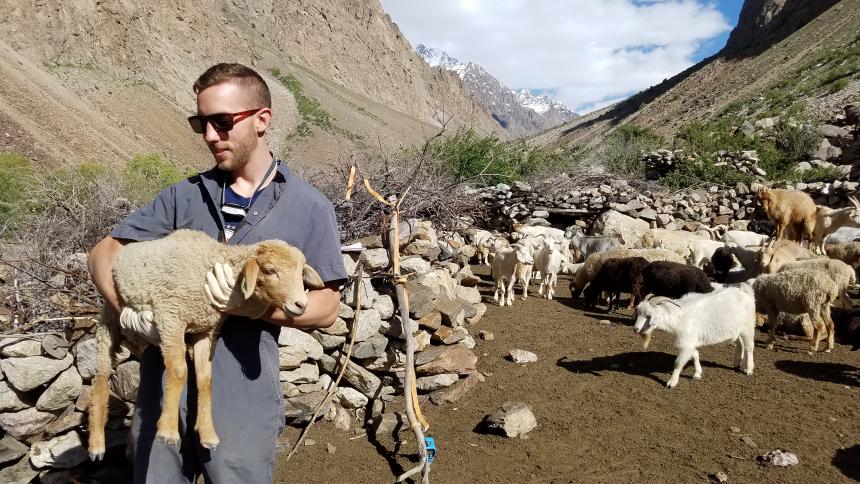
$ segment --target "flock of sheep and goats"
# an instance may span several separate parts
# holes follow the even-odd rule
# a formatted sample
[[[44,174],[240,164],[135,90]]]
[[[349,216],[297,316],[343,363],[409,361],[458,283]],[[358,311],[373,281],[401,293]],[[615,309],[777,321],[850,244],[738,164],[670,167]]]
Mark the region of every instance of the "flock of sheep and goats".
[[[856,270],[860,261],[860,213],[860,202],[851,197],[852,207],[836,209],[816,205],[810,196],[801,191],[761,188],[755,198],[774,225],[774,236],[744,230],[704,229],[697,232],[650,229],[638,241],[624,241],[619,234],[584,236],[575,225],[566,231],[550,227],[515,224],[509,239],[502,233],[476,230],[472,236],[480,261],[491,266],[495,290],[493,299],[501,306],[512,305],[515,281],[521,281],[523,298],[527,297],[530,279],[540,278],[538,293],[552,300],[558,273],[572,273],[570,288],[574,300],[582,294],[588,307],[601,300],[610,312],[622,293],[630,293],[629,309],[635,306],[634,331],[642,337],[646,349],[655,328],[673,335],[679,353],[667,387],[674,388],[685,365],[693,359],[695,380],[702,377],[697,347],[726,342],[736,343],[735,366],[749,376],[753,371],[754,332],[758,313],[766,317],[769,329],[768,349],[773,349],[776,325],[789,320],[799,321],[811,342],[811,351],[818,351],[819,342],[826,337],[827,353],[834,348],[835,326],[830,307],[838,303],[851,310],[851,302],[845,291],[856,287]],[[844,325],[840,322],[840,338],[860,345],[860,330],[850,317]],[[713,283],[704,270],[712,272]]]

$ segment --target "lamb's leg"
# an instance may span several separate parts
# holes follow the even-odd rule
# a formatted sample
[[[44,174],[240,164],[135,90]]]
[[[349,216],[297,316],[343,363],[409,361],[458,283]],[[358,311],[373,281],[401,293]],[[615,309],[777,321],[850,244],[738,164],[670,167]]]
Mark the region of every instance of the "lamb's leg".
[[[100,321],[97,325],[95,334],[97,351],[96,358],[96,374],[93,380],[88,413],[88,428],[89,432],[88,445],[89,458],[94,461],[103,459],[105,451],[105,436],[104,431],[108,416],[109,394],[109,378],[113,371],[113,353],[119,341],[118,316],[111,310],[105,307]]]
[[[676,359],[674,369],[670,379],[666,385],[670,389],[675,387],[679,380],[680,374],[684,367],[690,360],[696,350],[693,348],[683,348]]]
[[[783,235],[785,228],[785,223],[784,223],[780,221],[776,223],[775,232],[775,237],[773,241],[771,242],[771,246],[777,241],[779,241],[783,236]]]
[[[749,331],[742,334],[740,340],[742,343],[745,362],[744,373],[747,375],[752,375],[754,370],[754,362],[753,353],[755,346],[755,333],[754,326],[752,326]]]
[[[774,350],[775,332],[776,326],[778,318],[778,312],[772,311],[774,312],[768,312],[768,317],[769,335],[767,345],[767,349]]]
[[[198,433],[201,445],[205,448],[210,449],[216,448],[220,442],[216,433],[212,419],[211,396],[211,349],[213,337],[206,333],[193,335],[193,357],[197,389],[197,415],[195,429]]]
[[[506,303],[508,306],[512,306],[512,302],[514,298],[514,286],[516,278],[515,274],[510,277],[506,291]]]
[[[501,291],[503,286],[502,282],[502,278],[494,281],[496,288],[493,296],[493,300],[497,302],[499,301],[499,297],[500,291]]]
[[[520,278],[523,286],[523,291],[522,300],[526,300],[528,296],[528,292],[530,281],[530,277],[529,277],[532,271],[529,270],[525,271],[526,275],[526,276],[522,278]]]
[[[161,338],[161,350],[165,367],[165,385],[162,404],[162,412],[157,424],[157,438],[169,445],[178,445],[180,440],[179,429],[179,408],[181,393],[187,379],[187,366],[185,358],[186,346],[184,340],[185,327],[177,321],[163,321],[159,325],[159,334]]]
[[[742,361],[745,351],[745,343],[742,337],[740,337],[734,342],[735,346],[735,366],[739,371],[741,368]]]
[[[694,370],[693,379],[700,380],[702,376],[702,369],[699,358],[699,354],[697,350],[694,350],[692,354],[693,361],[694,365]]]
[[[824,351],[830,353],[834,348],[835,344],[835,325],[831,317],[830,313],[830,309],[829,305],[825,305],[821,312],[821,319],[823,320],[827,333],[827,349]]]
[[[821,339],[822,334],[825,330],[824,326],[825,324],[823,319],[817,314],[814,311],[809,313],[810,320],[813,326],[813,335],[811,344],[810,349],[813,353],[818,351],[819,340]]]

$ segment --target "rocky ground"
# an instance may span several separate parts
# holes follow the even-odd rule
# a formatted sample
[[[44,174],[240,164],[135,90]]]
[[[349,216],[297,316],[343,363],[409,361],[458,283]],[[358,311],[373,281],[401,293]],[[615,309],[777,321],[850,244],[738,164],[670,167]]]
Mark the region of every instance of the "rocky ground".
[[[664,389],[675,355],[665,335],[657,334],[649,351],[643,351],[629,324],[629,313],[607,315],[571,304],[563,279],[560,298],[551,302],[531,297],[507,309],[491,305],[485,317],[470,329],[490,331],[496,337],[491,341],[477,341],[478,368],[487,380],[456,403],[440,407],[423,405],[440,453],[430,475],[437,482],[702,482],[723,471],[731,482],[846,482],[860,478],[860,422],[856,405],[860,383],[860,355],[839,344],[832,354],[808,355],[804,341],[779,340],[776,352],[763,349],[764,333],[757,334],[756,371],[750,378],[732,370],[733,347],[722,345],[702,349],[703,381],[692,381],[689,367],[675,390]],[[280,454],[275,482],[288,482],[386,482],[414,462],[415,446],[411,433],[402,433],[405,443],[345,433],[322,421],[311,433],[316,445],[303,448],[288,464]],[[522,401],[531,405],[539,425],[523,439],[508,439],[474,431],[482,419],[506,401]],[[755,457],[778,448],[795,453],[801,462],[792,468],[779,468],[756,462]],[[538,362],[519,365],[505,359],[511,349],[524,349],[538,354]],[[282,439],[291,442],[298,436],[298,429],[288,429]]]

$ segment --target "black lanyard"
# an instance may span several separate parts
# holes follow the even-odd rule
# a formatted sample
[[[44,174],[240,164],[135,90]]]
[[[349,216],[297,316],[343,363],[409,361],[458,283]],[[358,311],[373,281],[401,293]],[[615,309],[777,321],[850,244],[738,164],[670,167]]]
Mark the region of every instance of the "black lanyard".
[[[227,242],[226,235],[224,228],[223,211],[225,206],[240,208],[244,211],[243,219],[236,228],[233,233],[235,234],[245,223],[245,217],[252,204],[258,192],[262,190],[264,184],[268,179],[279,162],[273,158],[272,162],[266,173],[259,183],[249,199],[247,206],[244,206],[236,204],[229,204],[225,203],[225,194],[227,186],[227,173],[225,172],[222,178],[220,202],[222,227],[219,236],[220,242]]]

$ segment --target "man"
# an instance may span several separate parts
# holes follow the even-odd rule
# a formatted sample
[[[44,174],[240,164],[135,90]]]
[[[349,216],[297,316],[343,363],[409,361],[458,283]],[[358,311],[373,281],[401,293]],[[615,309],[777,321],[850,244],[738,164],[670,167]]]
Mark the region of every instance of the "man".
[[[132,450],[135,482],[170,483],[193,482],[202,471],[208,482],[255,483],[272,481],[275,457],[275,441],[284,426],[283,399],[279,378],[277,337],[280,325],[298,328],[328,327],[336,319],[339,303],[338,287],[346,277],[340,253],[340,244],[333,208],[328,200],[272,156],[263,137],[272,120],[271,97],[266,83],[256,71],[239,64],[216,64],[203,73],[194,84],[198,114],[189,118],[192,129],[201,135],[215,158],[216,167],[164,189],[152,202],[133,213],[90,251],[89,262],[91,277],[107,303],[121,311],[111,272],[118,251],[127,243],[161,238],[180,228],[197,229],[229,244],[249,244],[268,239],[281,239],[300,249],[325,282],[326,288],[310,292],[306,313],[295,318],[273,306],[258,320],[234,314],[225,322],[212,358],[212,395],[213,419],[221,444],[214,450],[203,449],[193,429],[195,388],[193,374],[189,374],[183,397],[180,419],[180,446],[169,445],[155,438],[156,424],[161,409],[163,362],[158,348],[148,346],[141,359],[141,379],[132,426]],[[217,306],[229,314],[232,308]]]

